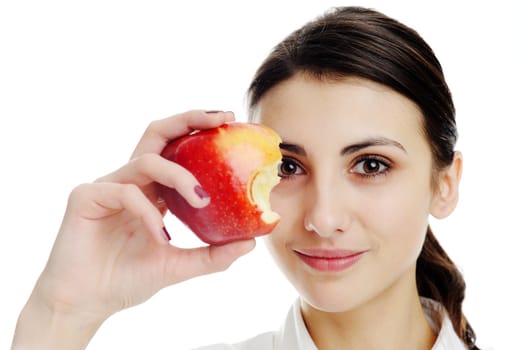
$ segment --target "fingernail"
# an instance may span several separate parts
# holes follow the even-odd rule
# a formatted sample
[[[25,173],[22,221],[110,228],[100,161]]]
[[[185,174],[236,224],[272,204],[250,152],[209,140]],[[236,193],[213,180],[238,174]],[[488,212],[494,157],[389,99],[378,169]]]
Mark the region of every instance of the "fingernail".
[[[223,112],[219,110],[208,110],[210,111],[205,111],[205,113],[210,114],[219,113]]]
[[[210,198],[210,196],[200,185],[196,185],[194,188],[195,193],[199,196],[200,199],[203,199]]]
[[[170,235],[165,227],[162,228],[163,233],[162,231],[164,238],[168,241],[172,240],[171,239],[171,236]]]

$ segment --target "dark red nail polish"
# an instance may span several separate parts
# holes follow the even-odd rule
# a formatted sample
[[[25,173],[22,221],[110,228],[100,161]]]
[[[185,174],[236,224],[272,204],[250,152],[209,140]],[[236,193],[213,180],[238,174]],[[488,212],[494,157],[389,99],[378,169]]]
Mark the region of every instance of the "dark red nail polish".
[[[164,237],[167,241],[170,241],[171,240],[171,236],[170,235],[164,226],[162,229]]]
[[[199,198],[203,199],[210,198],[210,196],[200,185],[196,185],[194,188],[195,193],[199,196]]]

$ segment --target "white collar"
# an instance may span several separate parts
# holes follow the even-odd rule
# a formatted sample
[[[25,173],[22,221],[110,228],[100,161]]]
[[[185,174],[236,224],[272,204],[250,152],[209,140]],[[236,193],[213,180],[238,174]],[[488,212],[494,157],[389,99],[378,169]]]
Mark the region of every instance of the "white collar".
[[[461,340],[456,333],[454,329],[451,321],[443,305],[431,299],[421,297],[420,299],[427,318],[428,322],[435,333],[437,333],[437,338],[433,347],[432,350],[447,350],[454,349],[452,350],[460,349],[464,350],[468,348],[466,346]]]

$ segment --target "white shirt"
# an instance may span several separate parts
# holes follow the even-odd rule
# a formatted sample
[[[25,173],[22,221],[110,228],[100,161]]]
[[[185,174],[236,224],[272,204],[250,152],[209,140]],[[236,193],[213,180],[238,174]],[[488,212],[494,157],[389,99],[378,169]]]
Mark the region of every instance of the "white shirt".
[[[307,330],[300,311],[300,303],[299,299],[292,306],[287,315],[285,322],[279,331],[266,332],[239,343],[233,344],[218,344],[201,347],[195,350],[318,350]],[[432,350],[466,350],[467,348],[454,331],[452,324],[443,306],[437,302],[426,298],[421,298],[422,305],[426,314],[426,317],[432,329],[437,334],[437,338]]]

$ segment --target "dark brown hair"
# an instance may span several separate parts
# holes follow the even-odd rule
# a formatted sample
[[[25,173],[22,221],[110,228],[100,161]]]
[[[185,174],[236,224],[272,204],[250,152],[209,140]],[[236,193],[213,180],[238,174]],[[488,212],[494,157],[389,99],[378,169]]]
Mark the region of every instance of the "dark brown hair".
[[[433,51],[416,31],[389,17],[376,11],[359,7],[338,7],[331,10],[291,34],[275,47],[257,71],[248,91],[248,105],[251,112],[263,96],[273,87],[299,73],[306,74],[316,79],[337,81],[351,76],[363,78],[385,85],[410,99],[418,105],[423,115],[423,129],[431,148],[435,173],[451,164],[457,139],[454,104],[440,64]],[[479,349],[475,344],[475,334],[462,312],[462,304],[465,292],[465,283],[461,273],[440,245],[428,226],[424,244],[417,261],[416,278],[419,295],[438,301],[445,307],[456,332],[470,349]]]

